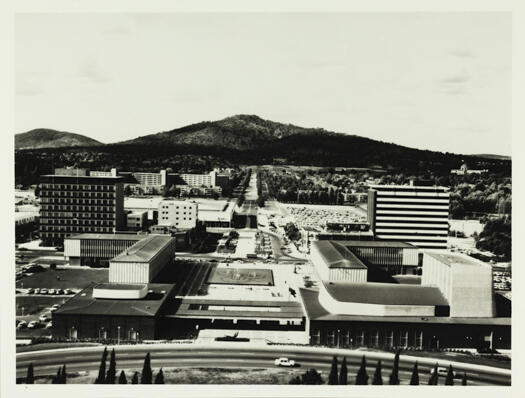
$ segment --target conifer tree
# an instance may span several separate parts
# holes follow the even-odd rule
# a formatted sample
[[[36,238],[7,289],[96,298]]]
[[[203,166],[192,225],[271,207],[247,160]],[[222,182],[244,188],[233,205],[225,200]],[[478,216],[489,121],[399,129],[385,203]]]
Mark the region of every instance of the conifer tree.
[[[118,383],[119,384],[127,384],[127,380],[124,370],[122,370],[119,376]]]
[[[67,378],[66,365],[64,364],[61,370],[61,384],[66,384],[67,382]]]
[[[105,346],[103,353],[102,354],[101,361],[100,363],[98,376],[95,381],[95,384],[103,384],[105,383],[106,369],[107,349]]]
[[[164,382],[164,378],[162,368],[161,368],[157,374],[155,378],[155,384],[165,384]]]
[[[419,385],[419,380],[418,367],[417,360],[414,365],[410,381],[410,385]]]
[[[333,358],[330,373],[328,379],[328,384],[331,385],[337,385],[338,383],[338,364],[337,357],[333,355]]]
[[[358,385],[367,385],[368,383],[368,379],[369,377],[366,372],[366,360],[364,355],[363,355],[360,368],[359,369],[356,377],[356,381],[355,384]]]
[[[465,371],[462,378],[462,385],[465,386],[467,385],[467,376]]]
[[[132,378],[132,380],[131,384],[138,384],[138,372],[135,372]]]
[[[394,360],[392,371],[389,378],[389,385],[398,385],[400,384],[399,377],[399,350],[397,350],[395,355]]]
[[[146,355],[144,362],[143,369],[141,375],[141,384],[152,384],[153,380],[150,357],[149,351]]]
[[[113,348],[110,357],[110,362],[106,377],[105,384],[115,384],[116,378],[116,364],[115,351]]]
[[[449,366],[445,382],[445,385],[454,385],[454,372],[452,366],[453,365],[449,365]]]
[[[436,363],[432,373],[431,374],[430,379],[429,377],[428,385],[438,385],[438,367],[437,363]]]
[[[339,376],[339,385],[347,385],[348,383],[348,373],[346,357],[344,357],[341,366]]]
[[[381,364],[381,360],[379,360],[376,367],[373,378],[372,385],[383,385],[382,374]]]
[[[30,363],[28,366],[26,378],[26,384],[34,384],[34,372],[33,363]]]

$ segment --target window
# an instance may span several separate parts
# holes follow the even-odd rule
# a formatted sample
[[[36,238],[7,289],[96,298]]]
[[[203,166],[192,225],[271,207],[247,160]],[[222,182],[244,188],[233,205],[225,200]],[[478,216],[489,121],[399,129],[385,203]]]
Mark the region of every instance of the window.
[[[356,343],[359,347],[360,346],[364,345],[364,331],[359,331],[356,335]]]
[[[394,343],[394,337],[393,339],[394,333],[393,331],[389,331],[388,333],[387,331],[385,342],[386,347],[393,347]]]
[[[421,331],[417,332],[416,331],[415,346],[417,348],[422,349],[423,347],[423,332]]]
[[[370,338],[370,345],[374,347],[377,347],[379,344],[379,332],[377,329],[375,332],[371,333]]]
[[[328,345],[332,346],[335,345],[335,338],[336,332],[332,330],[328,334]]]
[[[400,337],[400,346],[403,347],[407,347],[408,345],[408,331],[403,331],[405,332],[401,332]]]
[[[312,339],[311,343],[314,345],[318,345],[321,344],[320,334],[320,330],[315,331],[317,332],[312,333],[311,339]]]

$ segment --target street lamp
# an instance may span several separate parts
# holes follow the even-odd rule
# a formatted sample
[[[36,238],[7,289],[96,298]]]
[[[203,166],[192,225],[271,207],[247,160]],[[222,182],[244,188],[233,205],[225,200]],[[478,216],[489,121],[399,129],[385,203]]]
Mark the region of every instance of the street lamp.
[[[120,343],[120,326],[117,326],[117,345],[121,344]]]
[[[338,328],[337,333],[338,333],[337,338],[337,347],[340,348],[340,331]]]

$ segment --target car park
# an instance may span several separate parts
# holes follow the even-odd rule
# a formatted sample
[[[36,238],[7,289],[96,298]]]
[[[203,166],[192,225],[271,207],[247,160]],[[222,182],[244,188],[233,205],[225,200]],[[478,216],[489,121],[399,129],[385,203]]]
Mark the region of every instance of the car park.
[[[35,294],[40,294],[41,292],[40,288],[35,288],[34,293]]]
[[[64,290],[65,295],[66,294],[74,294],[74,293],[71,289],[67,288]]]
[[[27,290],[27,294],[33,294],[35,291],[35,289],[31,288],[30,288]]]
[[[295,365],[295,361],[293,360],[291,360],[285,357],[275,358],[274,364],[277,366],[284,367],[294,367]]]
[[[45,327],[45,329],[49,329],[52,328],[52,321],[51,321],[47,323]]]
[[[51,320],[51,318],[50,314],[46,314],[48,313],[41,315],[39,318],[39,320],[43,322],[47,322]]]

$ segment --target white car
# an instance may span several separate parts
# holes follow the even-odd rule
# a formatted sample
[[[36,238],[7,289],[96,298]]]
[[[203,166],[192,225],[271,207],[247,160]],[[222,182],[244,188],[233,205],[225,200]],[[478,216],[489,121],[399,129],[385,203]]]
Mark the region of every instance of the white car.
[[[441,366],[437,368],[437,372],[439,376],[441,376],[446,377],[448,374],[448,367],[443,367]],[[430,374],[434,374],[435,370],[435,368],[431,368],[430,373]],[[456,378],[457,376],[457,374],[454,370],[453,372],[453,377]]]
[[[46,322],[51,320],[50,314],[44,314],[39,317],[39,321]]]
[[[284,357],[279,358],[275,359],[274,364],[277,366],[290,367],[294,367],[295,365],[295,361]]]
[[[30,329],[36,328],[40,325],[38,321],[31,321],[28,325],[27,327]]]

